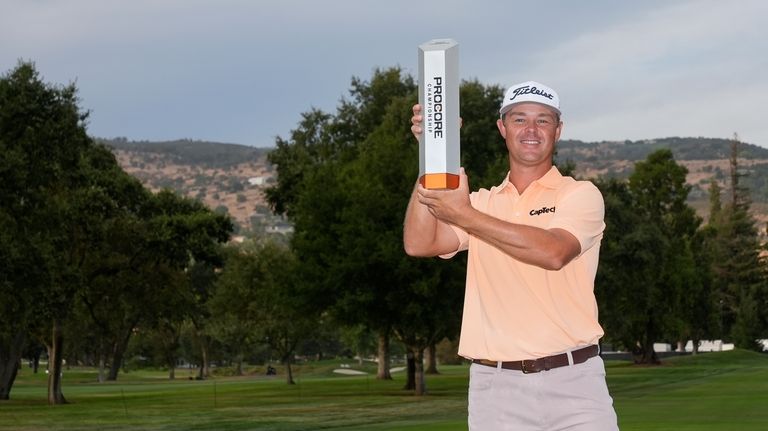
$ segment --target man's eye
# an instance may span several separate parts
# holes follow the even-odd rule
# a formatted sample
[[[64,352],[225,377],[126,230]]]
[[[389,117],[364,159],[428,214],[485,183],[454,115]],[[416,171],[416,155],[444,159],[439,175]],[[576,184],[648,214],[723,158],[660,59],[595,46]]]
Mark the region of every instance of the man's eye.
[[[514,123],[518,124],[522,124],[526,121],[522,118],[517,118],[513,120]]]
[[[551,122],[547,119],[538,119],[537,122],[538,124],[543,125],[549,125],[550,123]]]

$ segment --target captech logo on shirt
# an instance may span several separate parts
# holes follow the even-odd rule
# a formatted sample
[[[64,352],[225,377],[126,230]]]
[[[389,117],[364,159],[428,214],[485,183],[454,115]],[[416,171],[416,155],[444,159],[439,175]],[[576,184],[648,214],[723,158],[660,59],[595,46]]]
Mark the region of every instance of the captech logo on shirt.
[[[536,87],[527,86],[523,86],[513,90],[514,94],[510,99],[511,102],[518,96],[528,94],[532,94],[540,96],[552,100],[554,95],[546,92],[547,91],[540,90]]]
[[[531,210],[529,213],[530,216],[536,216],[547,213],[554,213],[556,209],[556,207],[552,206],[554,207],[543,207],[540,209]]]

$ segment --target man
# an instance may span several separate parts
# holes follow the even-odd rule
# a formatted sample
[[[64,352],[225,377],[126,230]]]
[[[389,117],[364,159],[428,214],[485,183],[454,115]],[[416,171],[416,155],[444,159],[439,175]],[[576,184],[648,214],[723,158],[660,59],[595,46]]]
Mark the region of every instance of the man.
[[[603,197],[592,183],[562,176],[552,162],[552,157],[563,126],[558,97],[554,90],[537,82],[527,82],[510,87],[502,102],[497,127],[506,144],[510,172],[499,186],[470,193],[467,178],[462,168],[458,190],[428,190],[417,183],[409,203],[404,226],[404,248],[412,256],[451,258],[459,251],[468,250],[467,278],[459,354],[471,360],[469,392],[469,429],[474,430],[617,430],[617,419],[606,386],[604,364],[598,354],[597,342],[604,333],[597,320],[597,307],[593,291],[601,238],[605,226]],[[423,119],[420,105],[413,107],[412,132],[419,137]]]

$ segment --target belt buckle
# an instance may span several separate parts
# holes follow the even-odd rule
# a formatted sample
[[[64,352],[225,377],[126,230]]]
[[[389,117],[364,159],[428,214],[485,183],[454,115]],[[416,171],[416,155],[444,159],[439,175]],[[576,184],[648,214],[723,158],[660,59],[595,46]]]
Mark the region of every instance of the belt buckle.
[[[521,363],[521,370],[523,374],[536,373],[540,371],[537,367],[537,364],[535,360],[522,360]]]

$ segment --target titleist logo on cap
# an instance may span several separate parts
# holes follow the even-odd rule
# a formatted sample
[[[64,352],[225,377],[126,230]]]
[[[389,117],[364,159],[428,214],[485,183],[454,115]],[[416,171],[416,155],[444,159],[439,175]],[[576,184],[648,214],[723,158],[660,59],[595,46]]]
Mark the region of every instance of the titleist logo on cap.
[[[528,94],[538,95],[546,98],[552,100],[554,96],[550,93],[548,93],[544,90],[540,90],[534,86],[532,87],[527,85],[522,87],[516,88],[513,91],[513,96],[508,100],[512,101],[518,96]]]
[[[542,104],[549,107],[560,116],[559,98],[556,92],[551,88],[545,85],[535,81],[528,81],[514,85],[507,90],[504,97],[499,111],[501,115],[508,111],[512,106],[520,103],[531,102]]]

